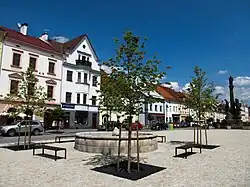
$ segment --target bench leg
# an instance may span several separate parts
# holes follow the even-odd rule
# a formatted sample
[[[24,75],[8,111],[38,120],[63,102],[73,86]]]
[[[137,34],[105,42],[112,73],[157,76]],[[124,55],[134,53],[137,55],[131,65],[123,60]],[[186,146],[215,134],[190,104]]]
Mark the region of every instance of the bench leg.
[[[67,151],[65,149],[65,160],[66,158]]]
[[[42,148],[42,155],[44,155],[44,148]]]
[[[177,148],[175,148],[175,156],[177,156]]]
[[[185,159],[187,159],[187,149],[185,149]]]
[[[57,159],[57,151],[55,151],[55,162]]]
[[[166,137],[164,135],[164,143],[166,143]]]
[[[201,152],[201,146],[200,148],[200,154]]]
[[[193,153],[193,150],[191,146],[191,153]]]
[[[35,148],[33,148],[33,155],[35,155]]]

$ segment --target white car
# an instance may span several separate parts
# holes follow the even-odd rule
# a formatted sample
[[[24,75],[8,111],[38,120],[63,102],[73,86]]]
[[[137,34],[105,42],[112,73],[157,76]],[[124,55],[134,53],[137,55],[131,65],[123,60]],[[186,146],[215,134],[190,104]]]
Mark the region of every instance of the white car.
[[[25,120],[21,121],[15,122],[10,125],[0,127],[0,134],[3,135],[14,136],[18,134],[19,133],[24,133],[25,131],[28,132],[28,129],[25,128],[28,127],[31,125],[31,133],[34,135],[39,135],[42,131],[43,133],[44,129],[41,122],[33,120]]]

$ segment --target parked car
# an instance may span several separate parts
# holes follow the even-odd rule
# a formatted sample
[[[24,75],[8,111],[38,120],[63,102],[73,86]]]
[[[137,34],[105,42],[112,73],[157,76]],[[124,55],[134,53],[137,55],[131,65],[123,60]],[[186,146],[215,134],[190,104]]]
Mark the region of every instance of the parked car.
[[[137,123],[138,125],[138,130],[140,130],[144,127],[143,126],[140,122],[133,122],[131,125],[131,130],[137,130]],[[128,124],[126,127],[126,130],[128,130]]]
[[[2,135],[14,136],[16,135],[20,132],[22,135],[25,131],[25,127],[30,127],[31,125],[31,133],[34,135],[39,135],[42,131],[43,133],[44,129],[42,123],[38,121],[34,120],[22,120],[24,121],[19,121],[12,123],[12,124],[0,127],[1,136]]]
[[[159,122],[152,124],[151,126],[151,130],[167,130],[168,128],[168,124],[166,123],[157,123]]]
[[[102,125],[98,125],[97,130],[102,131],[107,131],[105,130],[109,131],[113,131],[115,127],[119,128],[117,122],[118,121],[108,121],[104,122]]]

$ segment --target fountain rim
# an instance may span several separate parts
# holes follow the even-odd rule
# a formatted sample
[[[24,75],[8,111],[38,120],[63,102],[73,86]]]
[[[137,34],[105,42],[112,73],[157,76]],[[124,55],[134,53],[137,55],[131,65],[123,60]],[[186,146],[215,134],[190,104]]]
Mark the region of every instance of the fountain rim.
[[[76,133],[75,136],[76,139],[83,139],[100,140],[118,140],[119,138],[119,136],[112,136],[111,132],[110,135],[111,136],[104,136],[92,135],[89,133],[100,133],[100,134],[104,132],[78,132],[80,133]],[[139,140],[152,139],[157,138],[157,135],[151,134],[153,133],[139,132],[139,136],[138,138]],[[128,140],[128,137],[121,136],[121,140]],[[137,137],[131,137],[131,140],[137,140]]]

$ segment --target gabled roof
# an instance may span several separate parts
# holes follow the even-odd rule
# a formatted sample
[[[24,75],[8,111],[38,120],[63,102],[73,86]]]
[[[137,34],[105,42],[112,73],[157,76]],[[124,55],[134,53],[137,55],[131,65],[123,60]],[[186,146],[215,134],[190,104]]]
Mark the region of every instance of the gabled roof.
[[[5,37],[13,40],[17,42],[23,43],[26,44],[37,47],[41,49],[46,50],[52,52],[60,53],[61,52],[56,49],[55,49],[53,45],[50,44],[50,42],[45,42],[41,40],[38,38],[27,35],[23,35],[23,34],[14,30],[0,26],[0,29],[4,31],[6,34],[6,36]]]
[[[174,91],[173,89],[159,85],[158,85],[156,89],[157,92],[163,96],[165,100],[180,102],[183,102],[183,99],[185,96],[183,93]]]
[[[58,53],[62,55],[63,54],[67,51],[70,52],[72,52],[81,41],[85,38],[87,38],[94,53],[97,59],[98,59],[95,50],[92,45],[87,35],[85,34],[84,34],[73,39],[65,43],[60,43],[54,40],[49,39],[48,41],[44,41],[36,37],[31,36],[27,35],[24,35],[21,33],[12,29],[6,28],[2,26],[0,26],[0,30],[4,31],[6,34],[6,38],[13,40],[18,43],[22,43],[28,45],[30,45],[37,48],[51,52]]]

